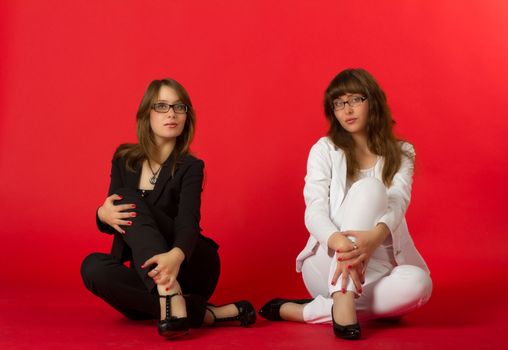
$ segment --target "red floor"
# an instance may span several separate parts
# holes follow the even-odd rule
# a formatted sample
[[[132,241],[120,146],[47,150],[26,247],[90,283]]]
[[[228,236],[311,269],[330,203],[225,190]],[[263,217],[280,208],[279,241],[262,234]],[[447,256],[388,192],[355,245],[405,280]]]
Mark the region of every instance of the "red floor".
[[[408,316],[399,324],[387,324],[372,322],[363,324],[363,339],[354,343],[335,339],[329,325],[309,325],[284,322],[276,323],[260,320],[251,328],[220,328],[196,330],[187,338],[177,341],[165,341],[157,335],[155,321],[136,322],[125,319],[78,285],[69,289],[42,287],[36,294],[20,289],[3,288],[0,292],[0,349],[157,349],[229,349],[233,348],[250,349],[371,349],[494,349],[505,348],[508,341],[508,323],[507,319],[508,303],[505,298],[498,298],[495,290],[483,289],[475,292],[467,287],[466,283],[453,283],[439,282],[434,289],[434,295],[428,305]],[[253,299],[257,308],[263,300]],[[497,285],[497,290],[503,291],[503,286]]]

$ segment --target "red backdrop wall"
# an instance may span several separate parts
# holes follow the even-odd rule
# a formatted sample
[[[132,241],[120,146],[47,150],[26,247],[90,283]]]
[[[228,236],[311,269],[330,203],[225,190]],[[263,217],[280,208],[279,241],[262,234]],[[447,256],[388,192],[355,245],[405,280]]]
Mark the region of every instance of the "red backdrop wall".
[[[0,152],[1,284],[31,282],[62,286],[80,286],[79,265],[86,253],[109,250],[110,239],[95,229],[94,211],[106,196],[111,155],[118,144],[135,140],[135,112],[147,84],[154,78],[174,77],[188,89],[198,114],[198,128],[192,150],[207,163],[202,213],[204,233],[220,242],[223,270],[216,298],[242,296],[263,299],[273,295],[300,296],[305,292],[300,277],[294,271],[294,259],[308,237],[303,222],[304,204],[302,194],[307,156],[311,145],[327,131],[321,104],[323,91],[333,76],[345,67],[363,67],[372,72],[387,93],[397,123],[397,134],[416,145],[417,163],[412,203],[407,215],[412,235],[432,270],[436,285],[481,278],[488,280],[507,265],[505,221],[508,164],[507,125],[508,4],[503,1],[304,1],[40,1],[20,0],[0,3]]]

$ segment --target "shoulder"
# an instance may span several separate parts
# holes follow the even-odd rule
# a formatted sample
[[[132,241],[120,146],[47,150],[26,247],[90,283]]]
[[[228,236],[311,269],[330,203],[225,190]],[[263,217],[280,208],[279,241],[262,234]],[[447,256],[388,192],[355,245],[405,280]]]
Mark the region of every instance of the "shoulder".
[[[186,154],[181,157],[180,162],[182,166],[193,167],[200,167],[198,166],[204,167],[204,161],[191,154]]]
[[[330,139],[329,137],[325,136],[319,139],[311,148],[310,152],[310,156],[322,154],[323,155],[327,154],[330,152],[335,151],[342,152],[342,150],[335,145]]]
[[[179,157],[176,168],[176,174],[180,173],[180,176],[186,176],[186,174],[192,174],[203,173],[204,165],[204,161],[191,154],[186,154]]]

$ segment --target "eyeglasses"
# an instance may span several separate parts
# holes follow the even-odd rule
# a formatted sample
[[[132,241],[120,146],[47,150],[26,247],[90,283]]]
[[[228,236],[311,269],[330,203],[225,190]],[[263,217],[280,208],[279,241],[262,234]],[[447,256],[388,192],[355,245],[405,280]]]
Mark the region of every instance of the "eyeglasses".
[[[174,104],[172,105],[167,103],[161,102],[157,102],[152,105],[152,109],[158,113],[167,113],[172,108],[175,114],[183,114],[187,112],[188,108],[186,104],[180,103]]]
[[[344,109],[346,104],[347,104],[351,107],[355,107],[363,103],[367,98],[362,96],[354,95],[346,101],[338,100],[338,99],[333,101],[333,107],[335,111],[341,110]]]

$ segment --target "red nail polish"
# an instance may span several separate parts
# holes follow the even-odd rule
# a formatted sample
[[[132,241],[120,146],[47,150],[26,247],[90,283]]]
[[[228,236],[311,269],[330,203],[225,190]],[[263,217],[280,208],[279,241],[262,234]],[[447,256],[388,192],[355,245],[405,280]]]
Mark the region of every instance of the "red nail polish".
[[[129,221],[128,220],[127,225],[131,226],[129,225],[132,225],[132,223],[133,222]]]
[[[332,281],[331,284],[331,285],[335,286],[336,282]]]
[[[350,265],[348,265],[347,268],[350,269],[353,267]]]
[[[131,216],[132,217],[136,217],[137,214],[135,212],[131,213],[130,217]]]
[[[358,292],[358,293],[362,293],[362,289],[361,288]]]
[[[136,208],[136,206],[137,205],[133,204],[132,203],[131,208]]]
[[[347,291],[343,288],[342,287],[341,291],[344,295],[346,292]]]
[[[123,198],[123,196],[119,196],[119,200],[122,200]]]
[[[339,256],[337,260],[340,261],[344,260],[340,257]]]
[[[166,291],[169,291],[169,288],[165,288]]]
[[[338,253],[340,253],[340,250],[338,249],[335,251]]]

